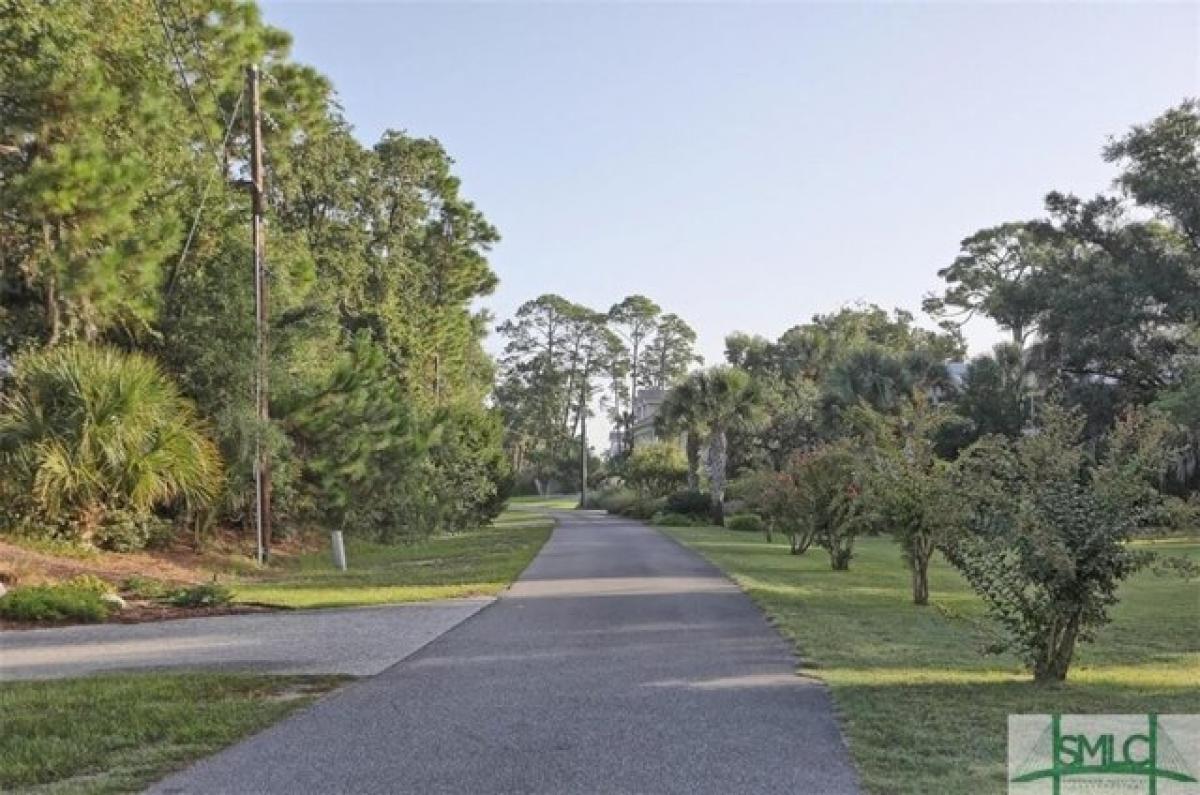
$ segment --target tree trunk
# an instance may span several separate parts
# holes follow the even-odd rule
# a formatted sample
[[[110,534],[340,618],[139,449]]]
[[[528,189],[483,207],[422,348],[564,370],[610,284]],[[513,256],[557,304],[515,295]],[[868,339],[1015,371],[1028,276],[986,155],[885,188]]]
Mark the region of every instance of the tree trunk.
[[[791,555],[804,555],[812,542],[813,538],[811,533],[803,532],[793,532],[789,534],[789,550]]]
[[[726,485],[726,476],[727,454],[725,429],[715,427],[709,438],[707,455],[709,482],[713,521],[718,525],[723,525],[723,502]]]
[[[692,430],[686,432],[686,438],[685,444],[688,470],[687,486],[689,491],[695,492],[699,491],[700,445],[699,434]]]
[[[830,539],[827,549],[830,557],[831,567],[834,571],[844,571],[848,570],[852,554],[852,542],[843,542]]]
[[[913,601],[915,605],[923,606],[928,604],[929,593],[928,574],[929,564],[934,551],[932,539],[926,534],[920,534],[914,541],[910,559],[910,566],[912,577],[912,583]]]
[[[928,558],[921,559],[914,557],[911,567],[912,579],[913,601],[915,605],[923,606],[928,604],[929,593],[928,576]]]
[[[42,226],[43,241],[46,256],[45,273],[45,293],[44,297],[48,338],[48,344],[53,345],[57,343],[59,338],[61,325],[57,291],[56,276],[54,270],[52,254],[54,249],[50,224],[43,221]]]
[[[1038,657],[1034,663],[1034,681],[1038,683],[1050,683],[1064,681],[1072,661],[1081,618],[1077,612],[1061,625],[1057,625],[1052,628]]]

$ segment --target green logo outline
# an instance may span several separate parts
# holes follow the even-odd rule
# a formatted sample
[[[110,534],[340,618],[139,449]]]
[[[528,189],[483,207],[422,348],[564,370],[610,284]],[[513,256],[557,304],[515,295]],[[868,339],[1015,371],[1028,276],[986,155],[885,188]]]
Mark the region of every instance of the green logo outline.
[[[1144,776],[1148,779],[1149,795],[1157,795],[1158,779],[1196,783],[1196,777],[1186,772],[1159,767],[1159,746],[1160,740],[1177,753],[1166,732],[1160,732],[1157,713],[1147,713],[1148,731],[1146,735],[1133,735],[1127,739],[1122,748],[1124,758],[1121,762],[1111,758],[1101,764],[1086,764],[1064,763],[1061,758],[1064,750],[1061,722],[1062,714],[1051,714],[1051,767],[1028,772],[1011,778],[1010,783],[1025,783],[1043,779],[1051,779],[1053,795],[1061,795],[1063,778],[1084,775]],[[1135,739],[1145,740],[1149,755],[1141,761],[1132,761],[1128,759],[1129,744]],[[1102,736],[1094,746],[1088,743],[1086,736],[1080,734],[1084,751],[1093,755],[1104,748]]]

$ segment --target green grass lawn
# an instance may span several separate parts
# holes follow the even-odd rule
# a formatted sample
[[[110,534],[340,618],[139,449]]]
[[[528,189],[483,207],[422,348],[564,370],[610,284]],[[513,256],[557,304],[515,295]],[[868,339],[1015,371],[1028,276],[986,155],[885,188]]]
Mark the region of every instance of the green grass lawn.
[[[911,604],[909,576],[894,542],[879,538],[860,540],[849,572],[832,572],[825,551],[814,548],[802,556],[790,556],[782,543],[768,545],[761,537],[714,528],[664,528],[670,535],[695,548],[732,576],[798,647],[804,673],[824,680],[831,688],[853,756],[868,790],[873,793],[1004,793],[1008,713],[1200,713],[1200,584],[1144,571],[1123,586],[1112,624],[1102,629],[1096,643],[1083,645],[1065,685],[1036,687],[1014,657],[987,655],[982,650],[994,636],[981,604],[954,570],[939,560],[931,569],[931,605],[922,609]],[[1165,552],[1200,559],[1200,539],[1156,543]],[[786,764],[786,744],[803,742],[803,737],[781,738],[781,764]]]
[[[510,584],[531,561],[549,536],[554,520],[529,511],[506,510],[489,528],[436,537],[411,544],[382,544],[347,538],[348,571],[340,572],[333,567],[328,550],[286,560],[260,578],[233,582],[235,600],[295,608],[342,607],[496,594]]]
[[[531,495],[514,497],[509,500],[509,508],[532,509],[573,510],[579,505],[579,494],[569,494],[567,495],[549,495],[545,496]]]
[[[139,791],[142,787],[275,721],[344,681],[344,677],[259,676],[244,674],[126,674],[64,680],[0,684],[0,791],[38,793],[110,793]]]

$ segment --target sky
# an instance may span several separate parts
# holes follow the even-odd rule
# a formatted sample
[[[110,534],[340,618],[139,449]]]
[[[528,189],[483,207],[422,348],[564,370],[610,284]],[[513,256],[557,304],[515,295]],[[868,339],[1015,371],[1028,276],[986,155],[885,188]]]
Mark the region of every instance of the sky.
[[[503,235],[490,257],[501,286],[481,303],[502,320],[524,301],[549,291],[601,310],[633,292],[646,295],[695,326],[707,362],[721,360],[724,336],[734,329],[773,337],[814,315],[860,300],[918,311],[923,294],[938,288],[937,270],[953,261],[960,240],[983,226],[1040,216],[1044,193],[1056,189],[1087,195],[1109,189],[1116,170],[1099,153],[1106,140],[1200,92],[1200,4],[1120,3],[476,3],[266,1],[266,19],[294,34],[294,56],[332,77],[346,116],[367,145],[389,127],[439,139],[455,160],[466,193]],[[1001,335],[984,321],[966,329],[973,354],[984,351]]]

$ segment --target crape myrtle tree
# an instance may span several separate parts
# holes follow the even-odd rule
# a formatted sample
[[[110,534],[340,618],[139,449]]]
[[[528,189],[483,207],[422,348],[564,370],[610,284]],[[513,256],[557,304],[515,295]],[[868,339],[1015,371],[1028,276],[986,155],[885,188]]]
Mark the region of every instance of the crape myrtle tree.
[[[929,593],[928,569],[934,554],[948,543],[956,529],[955,495],[949,477],[949,465],[936,454],[936,436],[941,425],[947,421],[950,412],[943,407],[934,406],[924,392],[917,391],[907,398],[894,415],[883,414],[863,405],[854,412],[854,423],[867,446],[870,466],[863,478],[862,504],[865,516],[876,528],[893,533],[911,573],[913,604],[928,605]]]
[[[1064,680],[1078,644],[1093,639],[1098,629],[1108,621],[1120,582],[1151,561],[1152,555],[1127,544],[1141,523],[1151,515],[1160,496],[1153,486],[1165,465],[1167,424],[1147,413],[1128,414],[1094,445],[1084,436],[1085,420],[1079,411],[1051,403],[1044,407],[1038,432],[1013,439],[986,437],[964,452],[955,465],[952,488],[958,496],[961,531],[944,547],[947,558],[965,577],[1004,632],[1004,646],[1023,658],[1038,683]]]
[[[790,514],[780,518],[786,523],[785,530],[792,538],[791,548],[794,554],[801,554],[808,542],[827,550],[833,571],[848,570],[852,557],[855,538],[866,526],[862,497],[863,455],[850,440],[840,440],[794,456],[785,469],[780,485],[784,490],[783,499],[775,505]]]

